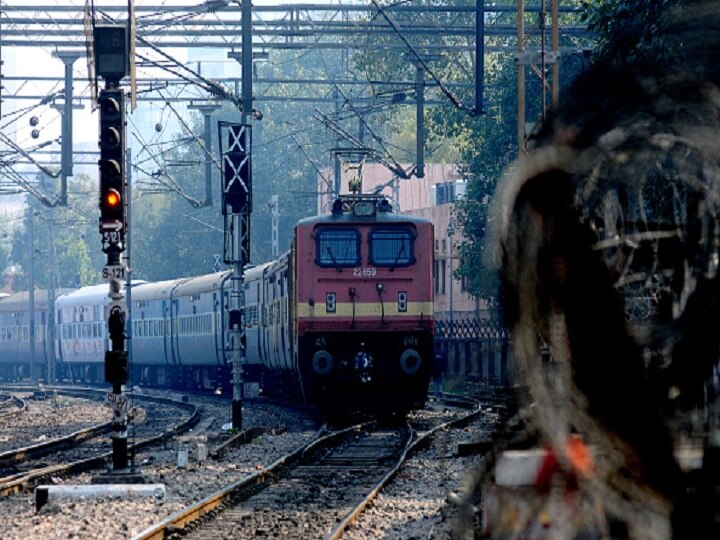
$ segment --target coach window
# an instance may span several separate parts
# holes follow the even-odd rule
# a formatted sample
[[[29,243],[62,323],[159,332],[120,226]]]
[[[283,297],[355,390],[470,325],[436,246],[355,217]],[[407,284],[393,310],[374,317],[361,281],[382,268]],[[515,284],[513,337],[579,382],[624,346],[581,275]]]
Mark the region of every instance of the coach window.
[[[415,262],[414,251],[414,234],[410,229],[406,228],[384,229],[378,228],[371,231],[368,238],[370,246],[370,264],[378,266],[387,266],[391,268],[409,266]]]
[[[333,267],[337,268],[358,266],[360,263],[360,233],[354,229],[332,228],[324,228],[318,230],[315,236],[316,244],[316,263],[322,267]]]

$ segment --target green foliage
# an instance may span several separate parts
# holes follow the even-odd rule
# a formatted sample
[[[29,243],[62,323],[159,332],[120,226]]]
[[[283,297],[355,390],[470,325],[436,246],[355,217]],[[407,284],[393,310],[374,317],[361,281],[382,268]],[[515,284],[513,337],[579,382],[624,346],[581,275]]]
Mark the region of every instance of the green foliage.
[[[457,110],[446,107],[433,110],[433,129],[446,133],[460,133],[465,143],[461,148],[462,161],[468,180],[467,192],[465,199],[457,201],[456,212],[461,231],[458,250],[462,263],[457,272],[459,276],[467,279],[468,289],[473,295],[489,300],[497,297],[498,276],[493,266],[487,264],[488,237],[487,233],[489,210],[496,185],[504,170],[517,153],[516,136],[517,100],[516,69],[510,58],[491,62],[492,69],[486,70],[485,93],[485,115],[470,117]]]
[[[35,288],[48,289],[52,284],[57,288],[69,288],[96,283],[99,277],[100,261],[99,236],[97,232],[97,188],[87,176],[79,175],[70,184],[68,190],[68,208],[48,208],[31,196],[27,197],[27,208],[22,223],[14,227],[11,243],[10,260],[21,271],[13,285],[14,290],[28,290],[32,257]],[[32,214],[33,225],[31,230],[29,220]]]
[[[583,3],[584,12],[581,19],[588,24],[588,29],[598,34],[597,57],[610,62],[623,64],[635,61],[651,51],[654,56],[660,49],[658,41],[660,37],[660,18],[670,7],[680,4],[680,0],[588,0]]]
[[[426,98],[444,99],[448,105],[426,108],[427,148],[437,145],[453,148],[442,157],[458,162],[468,180],[467,196],[456,203],[456,218],[461,234],[456,235],[462,265],[457,271],[458,277],[466,277],[471,294],[491,301],[497,298],[498,275],[488,256],[489,241],[487,232],[490,206],[499,179],[509,164],[517,155],[517,110],[518,106],[517,77],[518,67],[510,51],[490,52],[488,46],[514,48],[516,37],[499,34],[485,36],[483,114],[472,116],[467,111],[474,102],[474,87],[451,86],[455,83],[473,83],[474,55],[444,53],[442,62],[428,62],[436,75],[466,108],[454,107],[444,93],[426,86]],[[354,58],[354,66],[372,80],[413,80],[414,68],[408,60],[407,54],[366,52]],[[542,116],[541,81],[532,69],[526,68],[526,117],[529,122],[539,121]],[[414,35],[408,38],[416,49],[421,50],[424,45],[474,44],[474,36],[448,39],[440,31],[436,35],[419,37]],[[581,54],[568,54],[561,65],[560,84],[562,89],[587,65]],[[516,26],[516,13],[512,9],[505,11],[488,11],[485,20],[486,27]],[[416,17],[416,22],[439,26],[473,22],[466,20],[458,21],[451,15],[429,12]],[[591,45],[578,38],[567,38],[560,47],[581,47]],[[561,24],[578,24],[577,15],[561,14]],[[526,14],[526,29],[537,25],[536,15]],[[515,1],[498,1],[497,6],[516,7]],[[398,12],[390,13],[402,29],[403,23]],[[536,37],[526,43],[528,48],[539,47]],[[446,2],[426,0],[428,6],[442,5]],[[405,120],[404,115],[395,113],[392,121]],[[398,41],[397,35],[388,35],[387,41]],[[407,92],[407,88],[398,87],[394,92]],[[442,161],[429,154],[428,159]],[[465,4],[474,5],[470,0]]]
[[[0,275],[4,276],[9,268],[10,260],[9,252],[8,248],[4,245],[0,245]]]

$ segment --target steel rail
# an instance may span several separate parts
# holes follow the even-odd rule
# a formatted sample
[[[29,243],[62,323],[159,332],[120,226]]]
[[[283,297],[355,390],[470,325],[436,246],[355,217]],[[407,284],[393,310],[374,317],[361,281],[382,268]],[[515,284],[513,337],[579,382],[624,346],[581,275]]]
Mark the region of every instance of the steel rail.
[[[375,486],[361,502],[351,511],[345,517],[332,532],[325,537],[326,540],[338,540],[348,528],[355,524],[369,504],[371,504],[382,490],[397,474],[413,452],[427,444],[438,430],[469,422],[483,412],[481,403],[476,400],[459,396],[452,396],[452,404],[475,404],[475,409],[465,415],[441,424],[420,435],[415,440],[411,439],[393,467]]]
[[[96,456],[69,463],[48,466],[17,474],[0,481],[0,496],[6,496],[23,491],[36,485],[48,477],[66,474],[73,474],[101,467],[112,458],[113,453],[111,451]],[[129,449],[139,450],[153,445],[187,431],[193,427],[199,420],[199,409],[196,405],[178,400],[163,397],[142,395],[143,396],[135,396],[136,399],[180,407],[190,413],[183,421],[167,429],[158,435],[146,438],[129,445]],[[100,394],[104,395],[105,391],[84,388],[80,389],[68,389],[57,387],[47,387],[67,395],[81,397]]]
[[[66,449],[95,436],[109,432],[111,427],[111,422],[106,422],[76,431],[68,435],[43,442],[15,449],[0,453],[0,467],[6,467],[17,463],[29,458],[37,458],[52,452]]]
[[[272,482],[272,477],[282,468],[293,464],[301,459],[308,453],[323,446],[334,444],[335,440],[348,435],[373,423],[362,423],[324,435],[324,428],[319,431],[316,438],[304,444],[277,460],[266,468],[219,490],[198,502],[158,523],[132,537],[132,540],[160,540],[175,532],[182,530],[196,521],[209,517],[225,508],[226,504],[230,504],[236,494],[246,488]]]

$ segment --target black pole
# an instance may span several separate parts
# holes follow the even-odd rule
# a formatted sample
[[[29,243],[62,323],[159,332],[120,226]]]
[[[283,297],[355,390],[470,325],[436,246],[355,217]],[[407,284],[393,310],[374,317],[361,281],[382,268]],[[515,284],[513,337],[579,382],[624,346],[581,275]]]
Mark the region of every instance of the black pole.
[[[35,284],[34,261],[35,248],[34,247],[34,225],[33,208],[28,205],[28,216],[29,238],[30,245],[29,274],[29,292],[28,296],[29,306],[29,334],[30,356],[30,378],[32,383],[37,382],[36,363],[35,324]]]
[[[484,54],[484,15],[485,11],[484,4],[484,0],[476,0],[476,32],[475,55],[475,113],[480,115],[483,111]]]
[[[119,82],[128,72],[127,28],[121,25],[96,25],[94,29],[94,40],[98,72],[105,80],[105,87],[97,98],[100,115],[99,205],[100,209],[99,230],[101,234],[102,250],[107,256],[106,265],[103,269],[103,276],[108,282],[107,331],[111,346],[105,353],[105,380],[112,385],[112,392],[108,394],[106,403],[112,407],[113,415],[111,424],[112,456],[112,471],[104,477],[97,477],[92,480],[97,483],[120,482],[143,482],[143,478],[128,469],[128,401],[124,394],[124,388],[129,379],[128,352],[126,348],[128,307],[124,299],[123,286],[127,273],[121,254],[130,246],[126,243],[129,211],[128,171],[130,163],[130,155],[126,151],[125,122],[125,94]]]
[[[110,287],[110,305],[108,317],[108,333],[111,344],[110,351],[106,352],[105,362],[106,380],[112,383],[113,403],[113,417],[111,427],[111,434],[113,453],[113,468],[114,472],[126,471],[128,467],[127,414],[122,404],[124,400],[123,391],[123,386],[128,380],[128,370],[127,353],[125,349],[126,312],[119,306],[123,299],[122,288],[122,282],[119,275],[111,275],[109,279]],[[121,265],[119,250],[110,250],[107,255],[107,267],[116,268]]]
[[[424,147],[425,139],[424,116],[425,103],[424,94],[425,81],[424,76],[424,68],[420,62],[416,62],[416,170],[415,175],[419,178],[425,177],[425,158]]]

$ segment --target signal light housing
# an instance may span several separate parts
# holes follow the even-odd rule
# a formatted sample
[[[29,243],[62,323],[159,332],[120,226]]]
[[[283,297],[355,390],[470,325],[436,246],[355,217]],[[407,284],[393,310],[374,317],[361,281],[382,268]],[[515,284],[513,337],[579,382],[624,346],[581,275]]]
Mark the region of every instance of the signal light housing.
[[[99,228],[102,235],[103,251],[107,253],[112,251],[118,252],[123,250],[126,215],[124,202],[125,194],[124,152],[125,147],[124,112],[124,94],[122,88],[107,88],[102,90],[98,98],[98,106],[100,113],[100,129],[99,146],[100,150],[99,171],[99,203],[100,213]]]
[[[117,384],[126,384],[128,381],[128,355],[127,351],[105,351],[105,359],[104,363],[105,371],[105,380],[110,383]]]

